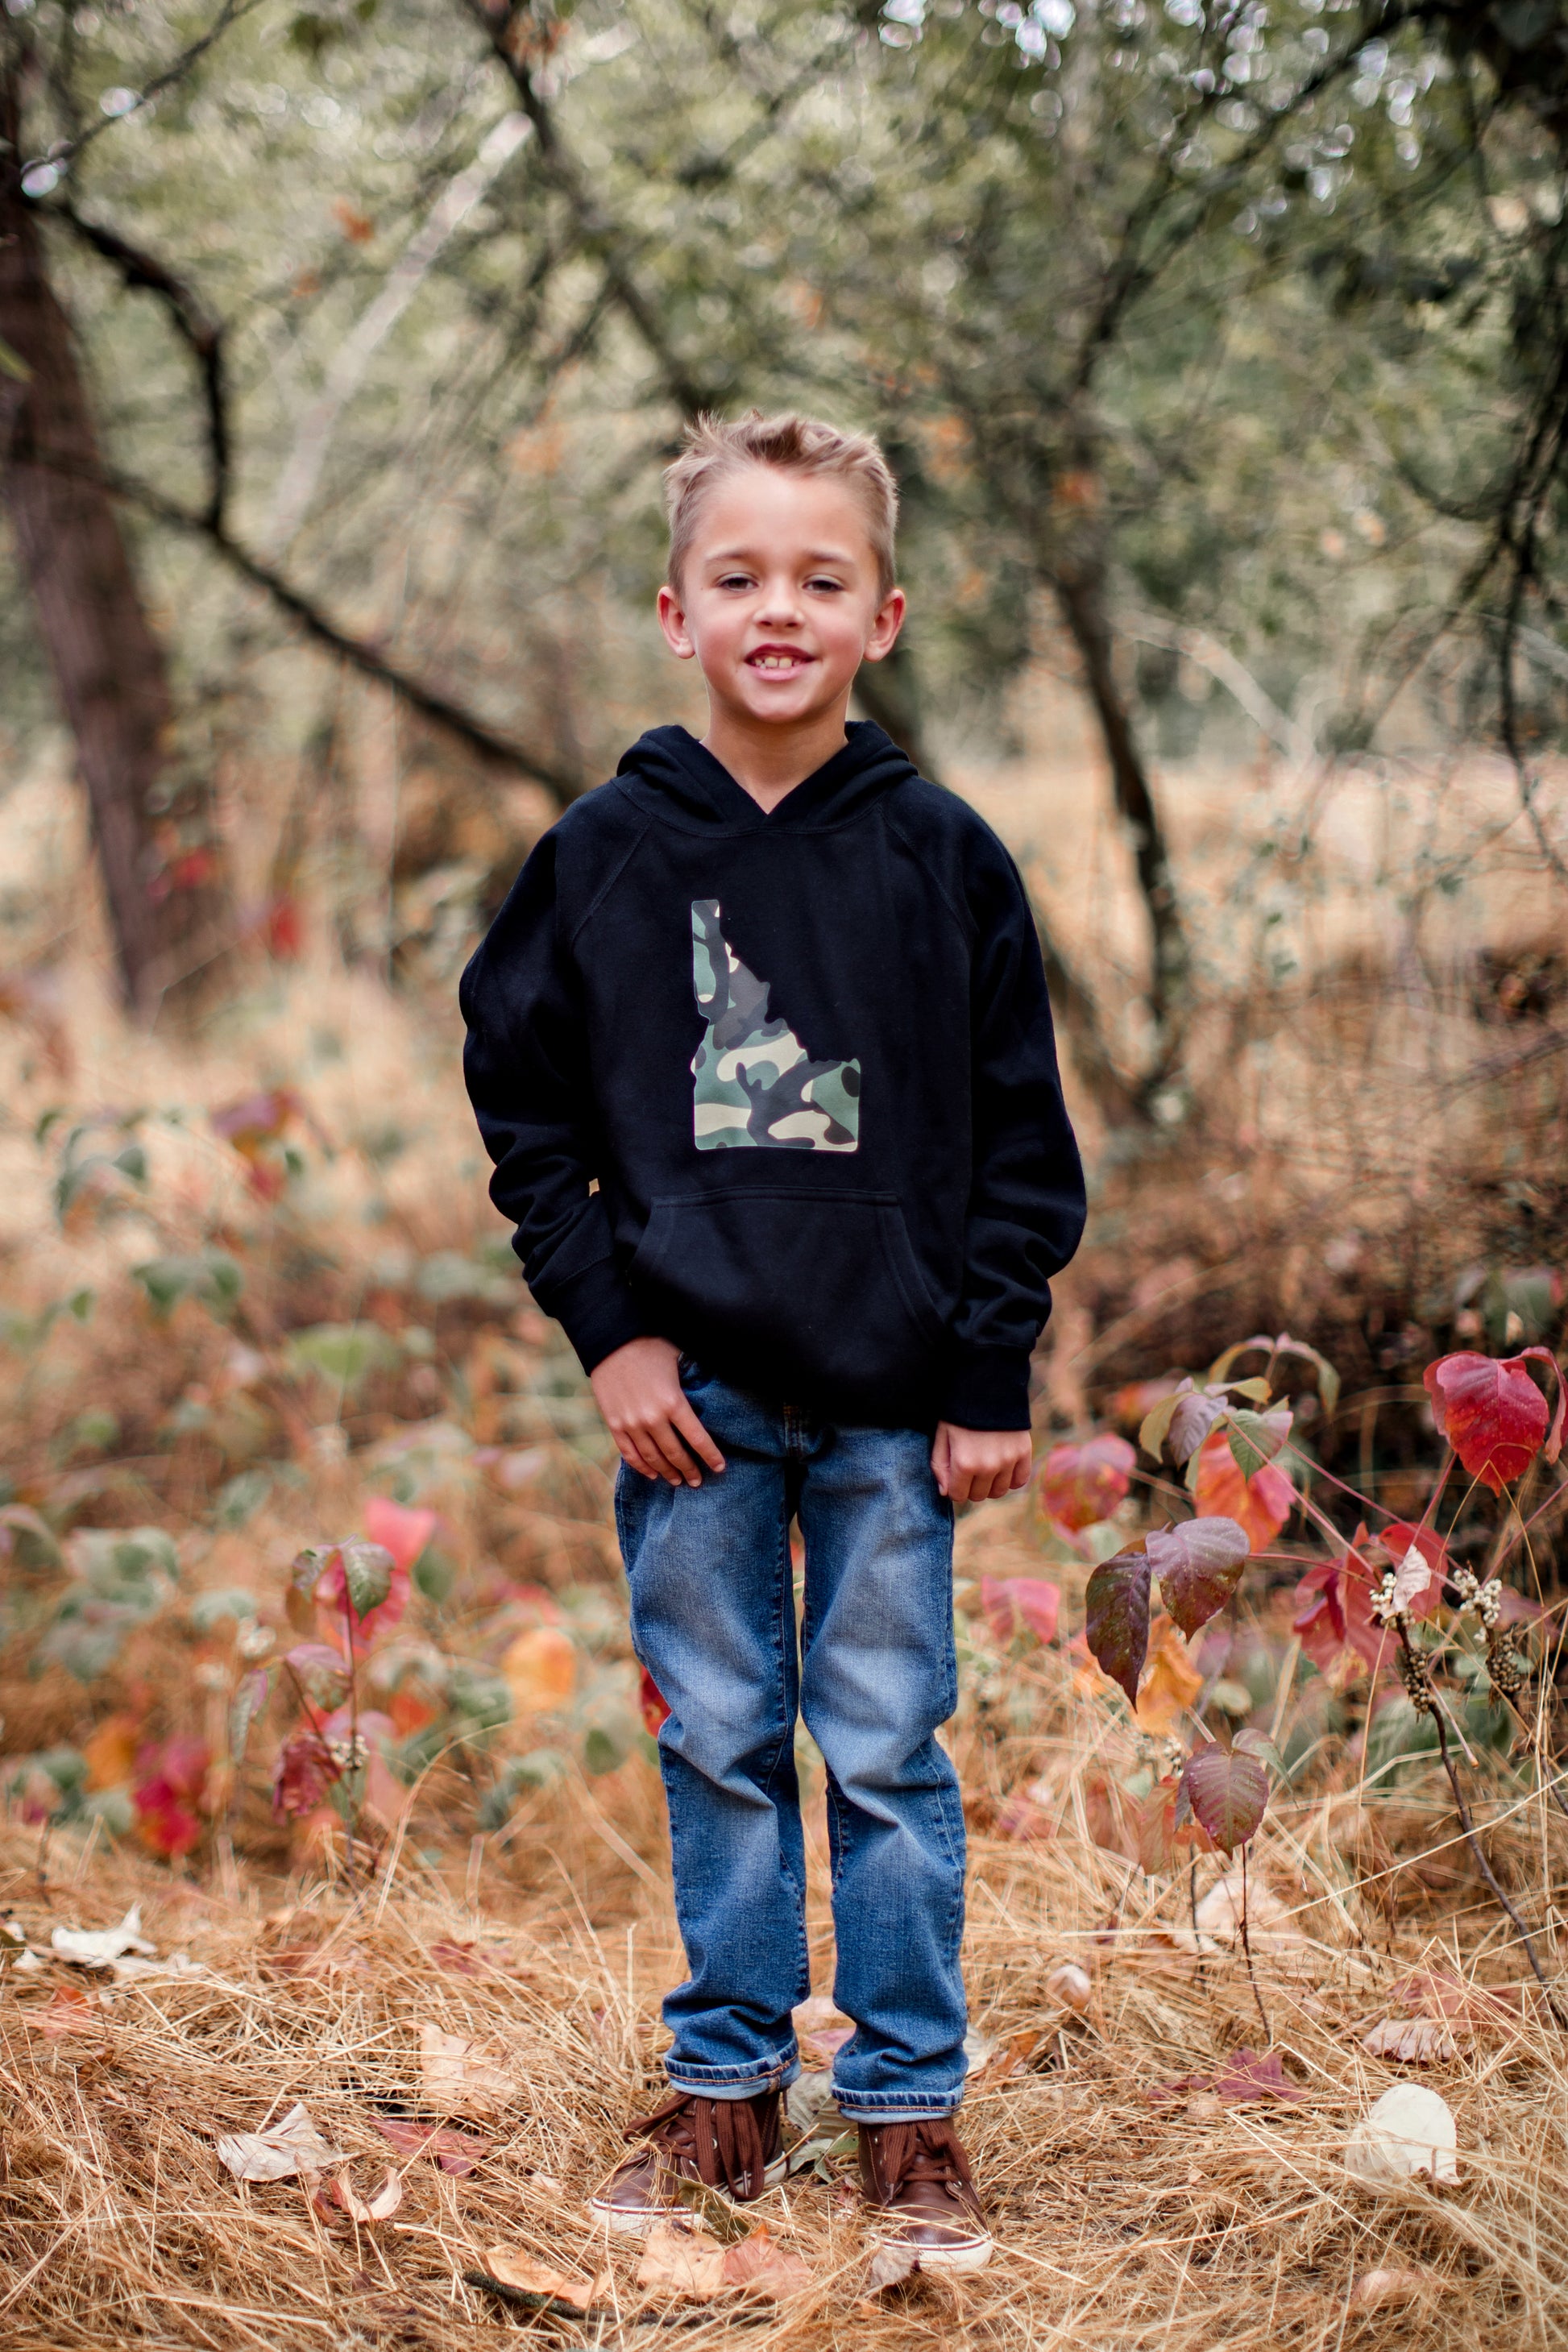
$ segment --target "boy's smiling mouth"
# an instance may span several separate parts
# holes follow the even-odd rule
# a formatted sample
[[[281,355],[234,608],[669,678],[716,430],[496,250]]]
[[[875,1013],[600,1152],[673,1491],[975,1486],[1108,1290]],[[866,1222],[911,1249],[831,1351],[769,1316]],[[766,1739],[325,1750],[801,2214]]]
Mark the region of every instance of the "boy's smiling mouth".
[[[815,658],[801,648],[772,646],[758,648],[745,657],[745,666],[764,673],[782,676],[790,674],[805,667]]]

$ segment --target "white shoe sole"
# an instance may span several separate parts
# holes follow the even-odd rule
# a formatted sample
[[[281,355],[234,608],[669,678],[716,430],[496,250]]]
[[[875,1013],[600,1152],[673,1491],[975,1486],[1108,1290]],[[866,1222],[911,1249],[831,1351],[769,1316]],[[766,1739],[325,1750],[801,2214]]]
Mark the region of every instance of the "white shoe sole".
[[[994,2239],[988,2235],[984,2239],[946,2250],[931,2250],[922,2248],[918,2251],[918,2263],[921,2272],[939,2272],[954,2274],[965,2274],[981,2271],[989,2264],[994,2251]]]
[[[677,2200],[658,2207],[622,2208],[597,2195],[588,2200],[588,2210],[594,2221],[606,2226],[613,2234],[643,2235],[658,2223],[690,2221],[693,2208]],[[764,2169],[763,2193],[777,2186],[785,2177],[788,2160],[782,2155]],[[739,2212],[747,2209],[721,2189],[712,2191]]]

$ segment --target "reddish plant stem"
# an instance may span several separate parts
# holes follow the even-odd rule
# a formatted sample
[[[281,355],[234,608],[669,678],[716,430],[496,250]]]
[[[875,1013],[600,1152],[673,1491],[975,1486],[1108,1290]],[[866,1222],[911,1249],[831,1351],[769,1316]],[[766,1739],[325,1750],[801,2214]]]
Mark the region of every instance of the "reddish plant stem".
[[[1250,1945],[1248,1921],[1248,1881],[1247,1849],[1245,1842],[1241,1846],[1242,1881],[1242,1902],[1240,1918],[1241,1938],[1249,1981],[1263,2028],[1266,2052],[1271,2043],[1271,2027],[1261,1997],[1256,1976]]]

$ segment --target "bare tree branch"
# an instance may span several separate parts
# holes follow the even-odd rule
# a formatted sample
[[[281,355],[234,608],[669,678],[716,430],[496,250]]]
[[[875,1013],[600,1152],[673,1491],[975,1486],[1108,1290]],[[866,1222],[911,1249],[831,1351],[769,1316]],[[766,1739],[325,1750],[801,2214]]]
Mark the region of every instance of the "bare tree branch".
[[[222,325],[208,313],[195,292],[163,263],[111,228],[85,218],[69,199],[59,199],[40,208],[47,217],[60,220],[79,239],[116,268],[128,289],[150,291],[161,300],[175,329],[190,349],[201,375],[205,409],[209,468],[209,497],[204,518],[215,530],[224,527],[230,475],[231,448],[228,430]]]

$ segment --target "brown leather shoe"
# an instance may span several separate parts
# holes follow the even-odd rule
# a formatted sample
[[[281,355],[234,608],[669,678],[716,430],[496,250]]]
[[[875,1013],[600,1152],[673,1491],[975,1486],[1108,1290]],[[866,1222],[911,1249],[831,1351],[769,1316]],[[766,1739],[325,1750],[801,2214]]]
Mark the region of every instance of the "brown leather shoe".
[[[699,2182],[733,2203],[750,2202],[783,2179],[786,2166],[782,2148],[782,2094],[773,2089],[743,2101],[712,2100],[696,2095],[678,2094],[657,2112],[627,2126],[625,2140],[644,2143],[619,2165],[589,2202],[590,2213],[612,2231],[641,2233],[658,2221],[687,2218],[689,2210],[674,2194],[673,2183],[680,2179]]]
[[[963,2273],[977,2271],[988,2263],[994,2246],[963,2147],[946,2119],[859,2125],[859,2161],[863,2195],[882,2216],[881,2243],[915,2252],[921,2269]]]

